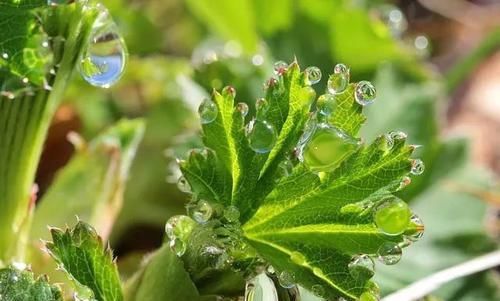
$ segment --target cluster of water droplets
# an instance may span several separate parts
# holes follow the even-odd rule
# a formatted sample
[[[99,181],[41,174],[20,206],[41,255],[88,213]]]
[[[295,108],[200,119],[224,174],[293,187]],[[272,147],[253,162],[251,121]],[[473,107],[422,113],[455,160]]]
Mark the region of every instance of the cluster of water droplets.
[[[79,60],[78,69],[82,77],[91,85],[104,88],[108,88],[119,80],[125,69],[127,58],[127,51],[125,43],[119,32],[116,24],[113,20],[108,11],[102,4],[99,3],[87,9],[94,9],[98,11],[98,16],[93,25],[92,31],[90,39],[83,50]]]

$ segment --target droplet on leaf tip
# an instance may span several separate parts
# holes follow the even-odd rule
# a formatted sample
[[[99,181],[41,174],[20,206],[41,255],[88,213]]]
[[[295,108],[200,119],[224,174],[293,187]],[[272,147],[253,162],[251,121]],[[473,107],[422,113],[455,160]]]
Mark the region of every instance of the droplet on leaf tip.
[[[374,217],[374,221],[380,231],[387,235],[398,235],[404,232],[407,228],[410,221],[411,212],[408,206],[405,202],[400,199],[396,197],[387,197],[375,208]]]
[[[275,62],[273,66],[274,68],[274,73],[277,75],[281,75],[287,70],[288,66],[288,64],[284,61],[280,60],[280,61]]]
[[[379,261],[387,265],[393,265],[399,262],[402,256],[402,252],[401,247],[397,244],[393,242],[387,242],[383,244],[382,244],[378,250],[378,253],[377,251]]]
[[[376,90],[372,83],[368,81],[361,81],[356,84],[356,85],[354,94],[356,102],[361,105],[364,106],[368,105],[374,102],[376,98]]]
[[[271,151],[275,144],[277,139],[277,135],[276,130],[273,125],[268,122],[264,120],[255,119],[251,121],[248,125],[247,130],[247,137],[249,144],[250,148],[257,153],[262,154],[267,153]]]
[[[372,258],[365,254],[363,254],[354,256],[348,266],[349,272],[353,278],[361,280],[367,280],[373,277],[375,272],[375,267],[374,262]]]
[[[418,159],[413,159],[412,161],[412,165],[410,173],[414,175],[420,175],[424,172],[425,168],[425,166],[422,160]]]
[[[318,67],[314,66],[309,66],[311,67],[307,67],[304,72],[306,81],[306,84],[311,85],[318,83],[321,79],[322,75],[321,71]]]
[[[340,63],[334,66],[334,72],[329,78],[327,84],[327,90],[332,94],[339,94],[345,91],[349,83],[350,79],[350,73],[349,68],[345,65]]]
[[[205,98],[201,103],[198,109],[198,111],[200,118],[202,124],[208,124],[212,122],[217,118],[218,112],[218,108],[216,104],[211,99]]]

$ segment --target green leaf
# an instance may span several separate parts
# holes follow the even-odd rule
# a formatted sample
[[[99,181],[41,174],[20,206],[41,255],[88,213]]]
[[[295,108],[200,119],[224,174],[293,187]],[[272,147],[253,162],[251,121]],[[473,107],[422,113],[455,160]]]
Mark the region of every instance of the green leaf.
[[[168,300],[195,300],[199,297],[197,289],[191,280],[188,273],[185,270],[182,262],[170,249],[167,245],[164,245],[152,255],[147,258],[141,268],[125,285],[125,295],[127,301],[145,301]]]
[[[131,164],[144,131],[144,121],[139,120],[123,120],[107,130],[88,144],[77,146],[77,153],[57,176],[54,182],[43,198],[35,213],[31,235],[32,241],[47,237],[45,229],[47,225],[62,227],[70,223],[75,216],[87,221],[104,237],[108,237],[115,218],[120,211],[123,197],[123,193]]]
[[[89,224],[80,221],[71,229],[67,229],[63,231],[56,228],[51,228],[52,242],[47,242],[46,246],[49,253],[57,262],[61,270],[67,273],[74,280],[78,290],[86,292],[90,289],[91,294],[85,298],[94,299],[101,301],[119,301],[123,300],[123,295],[118,271],[110,248],[104,246],[101,239],[96,232]]]
[[[410,156],[415,148],[406,144],[406,138],[389,139],[386,135],[379,136],[369,144],[364,144],[343,158],[338,167],[330,171],[312,172],[301,162],[297,163],[294,157],[299,140],[303,133],[306,120],[312,115],[309,111],[316,94],[305,82],[305,74],[301,73],[297,63],[293,62],[278,74],[278,79],[269,80],[265,98],[268,104],[266,114],[256,116],[264,119],[275,127],[278,135],[275,145],[268,153],[259,153],[252,150],[245,136],[244,119],[236,108],[235,91],[231,88],[225,88],[222,93],[214,92],[213,100],[219,110],[215,120],[203,125],[203,140],[205,145],[215,153],[208,156],[193,155],[186,161],[181,163],[185,177],[192,185],[192,194],[214,195],[209,201],[236,206],[239,210],[243,233],[236,231],[256,252],[277,269],[279,273],[286,272],[292,274],[296,282],[309,289],[320,284],[325,290],[324,298],[331,299],[341,297],[354,301],[374,287],[368,277],[358,277],[349,273],[349,265],[355,256],[361,254],[376,256],[379,249],[384,243],[403,243],[404,235],[385,235],[374,223],[373,212],[377,206],[399,189],[402,179],[408,175],[412,165]],[[351,84],[345,92],[334,96],[336,105],[333,115],[328,118],[328,123],[344,131],[348,135],[356,137],[366,117],[362,114],[363,107],[354,100],[355,84]],[[292,158],[295,166],[289,176],[282,176],[277,173],[279,163]],[[223,190],[229,181],[221,179],[232,179],[232,191],[230,199],[224,198]],[[218,230],[216,221],[200,227],[216,227],[215,233],[226,233],[235,227],[228,224],[225,230]],[[193,267],[189,259],[192,251],[188,251],[184,259],[189,267]],[[219,165],[227,171],[222,178],[222,173],[216,172]],[[202,239],[196,239],[192,246],[203,244]],[[405,230],[409,233],[414,230],[411,225]]]
[[[62,295],[60,289],[56,286],[49,284],[47,277],[41,276],[36,279],[31,271],[25,270],[20,270],[14,267],[7,267],[9,268],[0,269],[0,295],[2,301],[25,301],[29,300],[38,301],[63,301]]]

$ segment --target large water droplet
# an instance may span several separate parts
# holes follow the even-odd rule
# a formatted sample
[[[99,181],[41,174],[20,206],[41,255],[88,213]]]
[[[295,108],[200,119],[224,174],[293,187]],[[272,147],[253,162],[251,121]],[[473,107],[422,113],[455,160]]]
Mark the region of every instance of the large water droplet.
[[[274,146],[276,142],[277,138],[277,134],[275,129],[273,125],[264,120],[264,121],[256,119],[250,122],[248,126],[247,136],[250,148],[256,152],[261,154],[270,152]]]
[[[315,131],[304,145],[301,155],[302,160],[312,171],[330,171],[336,168],[347,157],[358,149],[359,145],[358,141],[339,129],[327,124],[319,124]]]
[[[416,175],[420,175],[424,172],[425,168],[425,166],[422,160],[418,159],[413,159],[415,160],[412,160],[411,174]]]
[[[349,69],[346,65],[339,63],[334,68],[334,72],[329,78],[327,83],[327,87],[328,91],[332,94],[338,94],[344,92],[347,87],[349,83],[350,77],[350,73]]]
[[[410,221],[411,212],[408,206],[405,202],[400,199],[396,197],[388,197],[380,204],[376,208],[374,214],[374,219],[375,223],[380,230],[384,233],[388,235],[398,235],[404,232],[407,228]]]
[[[378,253],[378,259],[383,263],[387,265],[393,265],[400,261],[400,260],[402,256],[402,250],[399,245],[393,242],[387,242],[383,244],[382,244],[378,250],[377,255]]]
[[[355,91],[355,99],[357,103],[363,106],[370,104],[374,102],[376,98],[376,90],[372,83],[368,81],[360,81],[360,82],[356,84]]]
[[[406,31],[408,24],[405,16],[402,11],[395,6],[390,4],[384,4],[379,7],[378,10],[380,14],[382,21],[386,23],[393,37],[397,38],[402,36],[402,34]]]
[[[273,66],[274,67],[274,71],[276,75],[280,75],[284,73],[287,69],[288,68],[288,64],[284,61],[280,60],[280,61],[275,62]]]
[[[407,235],[405,235],[406,238],[413,242],[417,241],[418,240],[423,236],[424,232],[425,229],[424,224],[418,215],[414,214],[413,214],[410,219],[410,227],[414,229],[413,232],[412,232]]]
[[[122,75],[125,68],[127,57],[127,51],[125,43],[119,33],[116,25],[110,16],[108,12],[101,4],[96,7],[101,10],[100,14],[95,22],[91,39],[82,53],[82,56],[78,65],[79,72],[86,81],[92,85],[105,88],[108,88],[119,80]]]
[[[202,200],[200,200],[195,206],[192,210],[192,214],[193,219],[199,223],[206,223],[212,216],[214,212],[213,208],[209,202]]]
[[[280,285],[284,288],[291,288],[295,286],[295,279],[293,273],[285,270],[281,272],[280,272],[278,276],[278,280]]]
[[[196,225],[195,221],[189,217],[184,215],[178,215],[170,217],[165,226],[165,230],[167,237],[171,240],[177,238],[184,240],[186,240],[189,236]]]
[[[218,113],[218,109],[216,104],[211,100],[207,98],[206,97],[201,103],[198,109],[198,111],[201,121],[202,124],[207,124],[213,122],[217,117]]]
[[[353,278],[363,280],[371,279],[374,275],[375,267],[373,259],[367,255],[364,254],[360,255],[354,256],[348,266],[349,272]]]
[[[311,67],[307,67],[304,72],[305,76],[306,84],[311,85],[318,83],[321,79],[322,75],[321,71],[318,67],[314,66],[309,66]]]

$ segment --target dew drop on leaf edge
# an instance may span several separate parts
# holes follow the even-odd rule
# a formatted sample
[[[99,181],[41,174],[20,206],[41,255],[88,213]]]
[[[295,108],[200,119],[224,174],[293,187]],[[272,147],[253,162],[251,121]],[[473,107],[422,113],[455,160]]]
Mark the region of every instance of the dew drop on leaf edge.
[[[386,242],[380,246],[377,253],[379,261],[386,265],[393,265],[399,262],[402,256],[402,250],[400,246],[396,243],[392,242]]]
[[[376,98],[376,90],[372,83],[368,81],[361,81],[356,84],[356,85],[354,93],[355,99],[357,103],[363,106],[368,105],[374,102]]]
[[[362,255],[357,255],[353,257],[351,261],[348,265],[349,272],[352,277],[356,279],[363,280],[367,280],[373,277],[375,272],[375,267],[374,262],[372,258],[365,254],[360,254]]]
[[[400,199],[396,197],[387,197],[375,208],[374,215],[374,221],[380,231],[388,235],[398,235],[404,232],[407,228],[410,222],[411,212],[408,206],[405,202]]]
[[[414,175],[420,175],[424,172],[425,168],[425,166],[422,160],[418,159],[413,159],[412,161],[412,165],[410,173]]]
[[[202,224],[207,222],[212,216],[214,212],[212,205],[208,202],[204,200],[200,200],[194,207],[191,214],[192,218],[197,222]]]
[[[248,142],[251,149],[257,153],[263,154],[271,151],[275,144],[277,139],[277,135],[276,130],[273,125],[266,121],[256,119],[250,122],[248,127],[247,136]]]
[[[304,72],[306,80],[306,84],[311,85],[318,83],[321,79],[322,75],[321,71],[318,67],[314,66],[309,66],[311,67],[307,67]]]
[[[218,113],[218,109],[216,103],[211,100],[207,98],[205,98],[201,103],[199,107],[198,108],[198,112],[202,124],[208,124],[214,121],[217,117]]]
[[[278,281],[280,285],[284,288],[291,288],[295,286],[295,281],[293,273],[285,270],[283,271],[281,271],[278,275]]]
[[[330,75],[327,84],[327,89],[329,93],[334,94],[339,94],[345,91],[349,83],[350,79],[350,73],[349,68],[345,65],[340,63],[334,66],[334,73]]]

